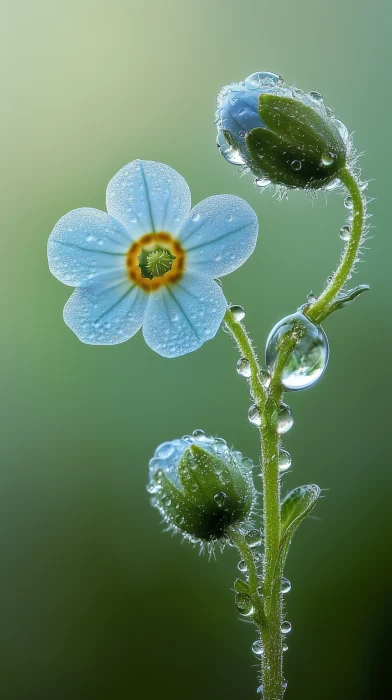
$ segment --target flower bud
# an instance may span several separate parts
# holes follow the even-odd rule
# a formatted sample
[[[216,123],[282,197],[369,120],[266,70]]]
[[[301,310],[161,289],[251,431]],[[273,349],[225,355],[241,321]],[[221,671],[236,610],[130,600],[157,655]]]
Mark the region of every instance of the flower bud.
[[[248,167],[256,177],[256,184],[263,186],[271,183],[289,188],[318,189],[328,186],[339,176],[339,172],[350,158],[351,144],[346,127],[332,116],[332,111],[325,107],[322,96],[314,91],[306,95],[303,91],[285,85],[283,78],[271,73],[255,73],[242,82],[223,87],[218,96],[218,108],[214,119],[218,134],[217,143],[223,156],[231,163]]]
[[[152,497],[152,504],[157,507],[170,528],[183,533],[185,537],[194,542],[212,543],[218,541],[224,542],[230,538],[230,528],[244,526],[248,521],[255,506],[256,493],[248,461],[243,459],[241,453],[231,451],[222,438],[209,438],[199,429],[190,436],[168,442],[158,447],[153,458],[150,462],[150,481],[147,488]]]

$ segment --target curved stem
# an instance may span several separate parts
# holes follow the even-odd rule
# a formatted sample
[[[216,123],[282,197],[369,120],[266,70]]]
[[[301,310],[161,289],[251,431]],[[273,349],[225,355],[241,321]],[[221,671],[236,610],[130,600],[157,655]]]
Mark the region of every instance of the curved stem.
[[[260,376],[260,366],[255,352],[250,339],[243,324],[236,321],[230,309],[228,308],[224,317],[224,321],[235,341],[242,357],[248,360],[251,369],[250,384],[252,394],[256,402],[259,406],[265,402],[266,396],[266,392]]]
[[[346,168],[343,168],[339,175],[340,180],[347,188],[352,198],[353,208],[353,218],[350,238],[346,246],[340,263],[326,288],[319,298],[304,311],[308,318],[315,323],[319,323],[325,316],[328,308],[342,290],[354,268],[362,238],[364,228],[366,208],[366,200],[361,191],[359,183],[355,176]]]

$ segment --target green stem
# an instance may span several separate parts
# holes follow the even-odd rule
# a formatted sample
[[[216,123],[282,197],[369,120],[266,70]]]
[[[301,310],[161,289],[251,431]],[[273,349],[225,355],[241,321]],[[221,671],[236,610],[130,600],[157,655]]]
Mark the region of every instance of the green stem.
[[[259,585],[259,579],[257,571],[257,566],[254,557],[254,553],[246,541],[245,536],[243,533],[234,529],[230,531],[230,536],[247,568],[248,585],[249,591],[256,614],[253,618],[261,633],[262,626],[266,624],[262,601],[258,591]]]
[[[242,356],[249,361],[251,369],[250,383],[254,399],[259,409],[261,420],[260,428],[263,493],[263,523],[264,555],[262,580],[265,621],[259,627],[264,652],[261,661],[261,673],[263,681],[263,700],[279,700],[283,699],[282,654],[282,645],[281,626],[282,618],[281,573],[276,571],[275,566],[279,550],[280,538],[280,488],[278,455],[279,457],[279,438],[276,428],[275,418],[282,394],[281,383],[273,380],[268,395],[260,379],[261,370],[250,340],[243,325],[235,322],[233,315],[228,309],[225,316],[225,321],[233,336]]]
[[[366,200],[361,191],[359,183],[355,176],[346,168],[343,168],[339,175],[341,181],[347,188],[352,198],[353,204],[353,218],[350,238],[346,246],[340,263],[338,267],[325,290],[317,300],[307,308],[305,312],[308,318],[315,323],[319,323],[325,316],[328,308],[345,285],[355,265],[363,233],[365,220],[366,206]]]
[[[263,493],[263,522],[264,554],[262,578],[263,592],[261,608],[263,613],[259,627],[264,652],[261,662],[261,669],[263,684],[263,700],[282,700],[284,692],[282,666],[283,648],[281,629],[282,615],[281,577],[283,573],[282,564],[277,565],[281,533],[279,459],[280,440],[276,421],[283,394],[282,375],[290,356],[301,337],[301,326],[295,327],[282,341],[268,391],[261,381],[261,370],[250,340],[243,325],[237,322],[228,308],[224,319],[243,357],[247,359],[251,369],[250,384],[253,397],[260,413],[260,428]],[[353,200],[353,217],[351,234],[338,267],[327,287],[317,300],[303,311],[313,323],[320,323],[348,280],[355,265],[364,229],[366,203],[356,177],[345,167],[340,173],[340,179],[347,188]],[[258,578],[251,550],[247,551],[244,537],[237,534],[237,542],[233,539],[248,567],[249,586],[253,593]]]

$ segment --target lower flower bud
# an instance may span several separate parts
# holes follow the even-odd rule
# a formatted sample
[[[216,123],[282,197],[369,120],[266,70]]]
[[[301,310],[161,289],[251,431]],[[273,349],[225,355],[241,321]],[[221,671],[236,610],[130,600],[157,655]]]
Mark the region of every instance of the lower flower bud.
[[[196,431],[191,436],[165,443],[158,447],[153,458],[150,462],[150,481],[147,488],[152,497],[152,504],[159,509],[160,513],[171,528],[181,532],[190,540],[211,543],[218,541],[224,542],[230,538],[230,528],[240,527],[248,523],[255,505],[256,493],[248,460],[244,461],[241,453],[230,450],[222,438],[209,438],[201,431]]]

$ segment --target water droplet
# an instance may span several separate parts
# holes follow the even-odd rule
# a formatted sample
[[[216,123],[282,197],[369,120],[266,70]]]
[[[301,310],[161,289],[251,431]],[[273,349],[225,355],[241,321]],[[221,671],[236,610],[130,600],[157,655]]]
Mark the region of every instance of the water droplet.
[[[329,344],[325,333],[321,327],[314,324],[299,312],[283,319],[273,328],[267,340],[266,353],[266,361],[270,370],[274,369],[282,346],[290,337],[297,341],[282,374],[282,383],[287,390],[296,390],[308,388],[319,380],[327,366],[329,355]]]
[[[166,459],[170,457],[174,452],[174,447],[172,443],[170,442],[166,442],[158,446],[158,447],[155,452],[155,457],[159,459]]]
[[[252,87],[260,88],[259,87],[267,85],[282,84],[283,80],[282,76],[269,72],[257,72],[252,74],[246,78],[245,82]]]
[[[349,240],[351,235],[351,231],[350,226],[346,225],[345,225],[341,227],[340,232],[340,237],[343,241],[347,241]]]
[[[284,652],[288,651],[288,647],[289,648],[287,644],[285,642],[282,646],[282,651]]]
[[[249,361],[245,358],[241,358],[237,363],[237,370],[238,374],[244,377],[249,378],[251,375],[251,366]]]
[[[246,541],[251,548],[255,547],[260,546],[262,541],[261,534],[260,530],[256,529],[251,529],[253,530],[248,531],[245,536]]]
[[[240,560],[237,566],[238,570],[242,573],[247,573],[247,566],[245,561],[244,560]]]
[[[290,468],[291,464],[291,458],[290,453],[283,449],[279,451],[278,465],[279,463],[279,471],[284,472],[288,470]]]
[[[249,408],[248,415],[249,422],[256,426],[260,426],[261,424],[261,415],[259,411],[258,407],[255,403]]]
[[[200,442],[204,442],[208,440],[208,439],[206,436],[204,431],[200,429],[195,429],[192,434],[194,438]]]
[[[271,180],[265,177],[261,177],[263,178],[259,178],[255,179],[255,185],[260,188],[265,188],[271,185]]]
[[[341,181],[337,178],[336,178],[326,185],[325,186],[325,190],[330,191],[332,191],[339,187],[341,185]]]
[[[281,626],[281,630],[282,634],[286,635],[286,634],[290,633],[290,632],[292,628],[291,623],[287,621],[284,621]]]
[[[236,606],[241,615],[248,617],[254,613],[254,609],[251,597],[245,593],[237,593],[235,597]]]
[[[347,195],[344,201],[344,205],[347,209],[351,210],[353,207],[353,200],[351,195]]]
[[[245,311],[243,307],[239,305],[230,305],[230,310],[233,316],[234,321],[237,323],[241,322],[244,319],[245,315]]]
[[[226,504],[228,499],[227,494],[222,491],[223,492],[219,492],[214,495],[214,500],[216,504],[219,508],[223,508]]]
[[[252,650],[254,654],[258,657],[260,657],[263,655],[264,651],[262,644],[260,640],[256,640],[252,645]]]
[[[265,370],[261,370],[260,373],[260,380],[265,389],[268,389],[269,386],[271,381],[271,376],[269,372]]]
[[[261,700],[263,700],[264,692],[262,683],[257,689],[257,694],[260,696]]]
[[[239,165],[245,165],[245,161],[243,157],[238,150],[232,147],[227,141],[223,133],[218,130],[217,141],[217,146],[220,152],[227,161],[232,164]]]
[[[169,495],[167,494],[163,494],[161,500],[163,505],[169,508],[172,502],[172,501]]]
[[[323,101],[323,97],[321,93],[317,91],[310,91],[309,94],[310,97],[315,100],[319,102],[321,102]]]
[[[316,301],[317,297],[314,293],[309,293],[307,296],[307,302],[310,304],[314,303]]]
[[[346,142],[349,140],[349,133],[347,128],[344,123],[339,120],[335,119],[335,125],[337,128],[343,141]]]
[[[321,162],[323,166],[327,167],[333,164],[335,157],[333,153],[329,152],[328,153],[324,153],[322,156]]]
[[[282,689],[283,693],[285,692],[288,686],[288,682],[285,680],[283,680],[282,685]]]
[[[281,583],[281,590],[282,594],[286,594],[286,593],[290,592],[291,588],[291,583],[287,578],[283,577],[282,576]]]
[[[291,167],[294,171],[298,171],[301,169],[302,165],[301,161],[297,160],[293,160],[291,163]]]
[[[239,132],[239,136],[243,138],[245,138],[248,134],[249,133],[245,130],[240,130]]]
[[[282,435],[288,432],[292,428],[294,421],[290,407],[282,402],[279,409],[277,419],[277,424],[276,429],[278,434]]]

